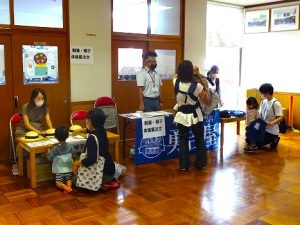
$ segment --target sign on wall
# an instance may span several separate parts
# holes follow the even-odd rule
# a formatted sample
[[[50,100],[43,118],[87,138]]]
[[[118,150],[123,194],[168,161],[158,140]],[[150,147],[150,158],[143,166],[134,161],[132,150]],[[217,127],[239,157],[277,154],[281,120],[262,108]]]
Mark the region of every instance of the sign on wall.
[[[71,46],[71,54],[70,52],[71,59],[71,63],[74,64],[93,64],[93,49],[92,47],[82,46]]]

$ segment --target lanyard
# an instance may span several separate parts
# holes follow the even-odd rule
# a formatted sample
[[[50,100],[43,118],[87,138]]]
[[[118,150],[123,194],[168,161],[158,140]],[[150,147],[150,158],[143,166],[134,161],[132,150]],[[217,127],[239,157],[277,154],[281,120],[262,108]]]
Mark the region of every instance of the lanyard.
[[[154,86],[155,88],[155,75],[154,73],[152,78],[151,71],[149,69],[148,73],[150,76]]]

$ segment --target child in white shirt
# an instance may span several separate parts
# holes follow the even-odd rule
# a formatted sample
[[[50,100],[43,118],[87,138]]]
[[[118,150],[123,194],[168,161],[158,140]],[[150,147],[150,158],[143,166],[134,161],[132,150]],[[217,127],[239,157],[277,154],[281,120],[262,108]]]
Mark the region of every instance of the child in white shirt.
[[[250,124],[257,119],[260,118],[259,109],[259,105],[256,98],[251,96],[247,98],[246,103],[247,107],[246,108],[246,145],[245,150],[249,150],[250,149],[252,150],[257,148],[255,144],[256,143],[252,143],[251,138],[248,137],[248,132]]]

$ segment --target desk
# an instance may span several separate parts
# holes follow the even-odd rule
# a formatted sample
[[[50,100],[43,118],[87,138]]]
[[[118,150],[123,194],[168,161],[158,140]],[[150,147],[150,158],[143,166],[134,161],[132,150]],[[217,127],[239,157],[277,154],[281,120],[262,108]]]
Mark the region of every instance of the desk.
[[[118,114],[123,120],[123,156],[125,159],[126,136],[127,130],[130,123],[134,122],[135,130],[135,143],[134,147],[135,149],[134,162],[137,164],[152,162],[155,162],[172,158],[178,157],[178,131],[173,122],[173,114],[167,111],[157,111],[153,112],[146,112],[141,114],[137,113]]]
[[[223,153],[224,136],[224,124],[227,123],[236,122],[237,124],[237,131],[236,129],[237,135],[240,135],[240,121],[242,121],[246,119],[246,117],[231,117],[229,118],[220,118],[221,127],[220,138],[220,155],[224,154]]]
[[[29,161],[30,167],[29,169],[31,177],[31,185],[32,189],[37,187],[36,174],[36,154],[40,153],[44,153],[48,151],[47,150],[53,146],[53,144],[49,144],[45,145],[32,147],[32,146],[28,144],[33,142],[29,142],[19,139],[17,139],[17,146],[18,162],[19,176],[23,176],[23,149],[29,153]],[[114,151],[115,149],[115,161],[119,163],[119,139],[120,141],[119,135],[109,132],[107,132],[107,136],[109,141],[113,141],[115,146]],[[78,144],[82,143],[82,139],[81,141],[77,140],[79,141],[74,141],[74,144]],[[44,140],[48,140],[46,137]]]
[[[123,130],[122,145],[123,159],[125,159],[125,153],[126,149],[125,149],[127,145],[126,144],[126,137],[128,126],[131,123],[137,119],[141,118],[136,115],[132,113],[127,113],[125,114],[118,114],[119,117],[122,118],[123,122]],[[131,147],[135,147],[133,146],[128,146]]]
[[[120,161],[119,152],[119,148],[120,136],[118,134],[112,133],[107,131],[107,137],[110,143],[112,142],[114,143],[114,147],[115,161],[119,163]]]

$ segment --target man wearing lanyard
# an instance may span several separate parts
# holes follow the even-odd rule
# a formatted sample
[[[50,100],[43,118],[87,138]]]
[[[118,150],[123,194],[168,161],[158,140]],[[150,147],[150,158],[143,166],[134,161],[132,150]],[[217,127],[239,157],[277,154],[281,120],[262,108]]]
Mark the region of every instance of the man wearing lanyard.
[[[140,70],[137,74],[136,82],[137,80],[137,85],[139,88],[139,102],[140,100],[139,110],[146,112],[160,110],[162,102],[160,93],[161,89],[162,83],[161,79],[159,75],[155,70],[157,63],[156,59],[157,55],[155,52],[149,52],[146,53],[143,57],[144,66],[141,71]]]

